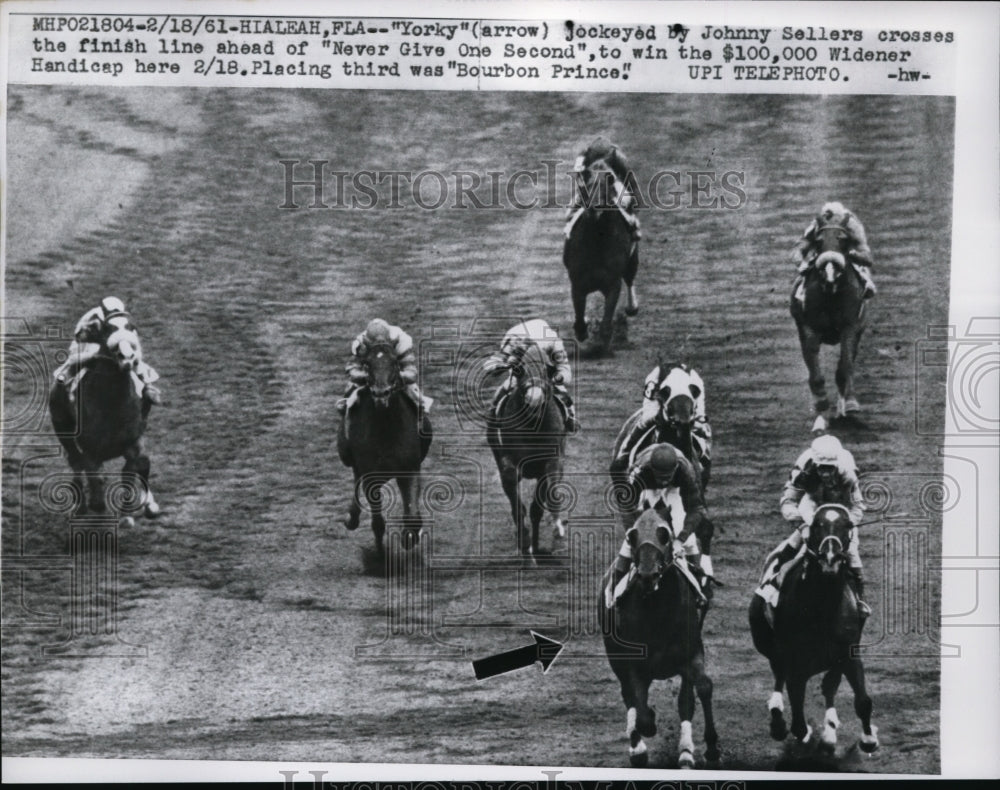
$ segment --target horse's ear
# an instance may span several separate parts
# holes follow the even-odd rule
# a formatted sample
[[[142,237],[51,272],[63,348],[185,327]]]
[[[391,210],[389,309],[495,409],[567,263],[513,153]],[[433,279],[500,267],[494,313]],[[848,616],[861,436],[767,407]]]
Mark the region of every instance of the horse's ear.
[[[671,536],[670,531],[666,526],[661,525],[656,528],[656,537],[660,545],[665,547],[669,545]]]

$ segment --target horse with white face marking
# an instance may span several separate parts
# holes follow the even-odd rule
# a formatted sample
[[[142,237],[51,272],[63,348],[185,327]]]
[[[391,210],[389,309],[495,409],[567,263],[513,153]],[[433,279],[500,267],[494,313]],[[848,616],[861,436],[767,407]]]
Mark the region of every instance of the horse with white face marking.
[[[859,616],[856,597],[849,585],[847,550],[852,526],[847,508],[834,503],[819,507],[810,526],[808,540],[800,552],[801,568],[793,561],[787,565],[772,625],[768,621],[765,600],[754,594],[748,614],[755,648],[769,660],[774,679],[774,690],[768,701],[771,737],[782,741],[789,734],[785,723],[782,691],[786,684],[792,711],[791,732],[800,744],[808,743],[813,735],[804,715],[805,691],[808,679],[825,671],[821,686],[827,709],[819,744],[830,753],[835,749],[840,722],[833,702],[842,678],[846,677],[854,693],[854,709],[862,724],[863,733],[859,745],[864,752],[871,752],[878,748],[877,728],[871,722],[873,703],[866,690],[863,663],[853,652],[860,643],[864,620]]]
[[[860,409],[854,390],[854,366],[860,341],[867,324],[863,282],[847,259],[848,230],[842,225],[834,223],[817,228],[816,234],[820,247],[820,253],[806,274],[801,294],[798,285],[791,297],[790,312],[796,324],[803,358],[808,370],[810,388],[817,417],[813,430],[825,430],[826,424],[824,414],[830,407],[820,361],[821,345],[839,345],[839,359],[836,371],[838,397],[836,416],[843,417]]]
[[[618,585],[625,588],[609,606],[603,586],[599,604],[604,643],[609,662],[620,683],[622,696],[627,712],[627,733],[631,765],[641,767],[648,763],[648,750],[643,738],[656,735],[655,711],[647,704],[651,682],[681,676],[678,704],[680,723],[678,762],[679,768],[694,768],[695,748],[692,735],[692,720],[695,710],[695,692],[701,702],[705,723],[705,760],[711,766],[719,761],[718,735],[715,729],[712,702],[713,683],[706,672],[702,628],[705,610],[698,607],[697,583],[680,563],[684,563],[682,547],[676,555],[670,509],[657,508],[644,511],[626,535],[633,552],[634,571]]]

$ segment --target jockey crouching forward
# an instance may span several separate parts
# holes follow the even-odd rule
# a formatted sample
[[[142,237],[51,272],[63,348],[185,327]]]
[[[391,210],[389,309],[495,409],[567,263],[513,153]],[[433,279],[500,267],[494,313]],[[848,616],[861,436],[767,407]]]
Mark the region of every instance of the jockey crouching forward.
[[[819,232],[826,227],[832,225],[841,227],[846,232],[846,239],[843,246],[847,251],[847,257],[861,278],[864,285],[864,298],[868,299],[876,294],[876,288],[871,276],[872,258],[864,227],[858,218],[839,202],[827,202],[822,208],[819,215],[811,221],[797,245],[793,256],[798,266],[798,276],[795,292],[799,293],[806,273],[814,263],[819,254]]]
[[[351,346],[352,357],[346,368],[349,380],[344,397],[337,402],[336,407],[339,413],[343,414],[354,404],[358,391],[367,385],[368,374],[363,362],[370,348],[377,345],[385,345],[393,348],[399,368],[399,376],[405,386],[404,391],[414,404],[425,413],[429,411],[434,400],[422,394],[416,381],[418,373],[412,338],[398,326],[391,325],[382,319],[377,318],[370,321],[365,330],[354,339]]]
[[[580,213],[586,208],[593,199],[594,175],[604,169],[610,170],[615,175],[615,187],[618,209],[628,223],[631,230],[633,241],[641,239],[640,223],[635,213],[636,200],[630,185],[634,180],[625,158],[618,147],[603,137],[598,137],[582,152],[577,156],[573,170],[576,177],[576,186],[571,204],[567,210],[566,217],[565,236],[569,238],[571,230]]]
[[[568,356],[563,343],[554,329],[544,319],[533,319],[515,325],[505,335],[498,350],[489,357],[484,364],[484,369],[488,372],[508,370],[522,360],[529,347],[533,344],[541,351],[546,362],[546,373],[553,386],[553,391],[565,412],[565,427],[568,433],[575,433],[579,428],[573,401],[567,387],[573,379]],[[496,391],[490,413],[490,421],[495,424],[498,420],[497,409],[501,401],[509,392],[515,383],[514,374],[510,373]]]
[[[116,345],[115,337],[126,337],[134,347],[136,361],[132,371],[137,391],[145,401],[151,404],[161,404],[161,391],[152,383],[159,379],[158,373],[142,359],[142,352],[138,336],[123,302],[114,296],[104,297],[98,306],[85,313],[77,323],[66,361],[54,371],[54,379],[66,389],[72,402],[87,362],[100,355],[108,343]],[[107,350],[113,352],[115,348],[108,346]]]
[[[781,572],[782,566],[797,555],[803,544],[808,541],[810,525],[819,506],[826,504],[839,504],[847,508],[853,527],[847,552],[849,570],[861,617],[866,618],[872,613],[864,599],[864,586],[857,528],[865,512],[853,455],[843,447],[838,439],[831,435],[823,435],[815,439],[807,450],[800,455],[785,487],[781,500],[781,512],[785,520],[795,525],[792,534],[781,543],[775,551],[776,556],[773,562],[769,562],[757,593],[773,606],[777,606],[778,594],[783,576]]]
[[[640,512],[651,507],[666,510],[675,529],[678,522],[683,519],[683,528],[674,535],[674,557],[684,556],[690,564],[700,571],[702,578],[700,584],[707,603],[712,594],[709,582],[713,577],[711,558],[701,552],[696,532],[708,518],[697,473],[688,459],[670,444],[660,443],[645,449],[636,458],[628,473],[628,484],[632,487],[640,506],[623,512],[623,523],[626,533],[634,524]],[[631,547],[626,537],[615,561],[609,591],[613,593],[621,579],[627,574],[632,564]],[[613,603],[613,595],[606,595],[606,602],[610,608]]]

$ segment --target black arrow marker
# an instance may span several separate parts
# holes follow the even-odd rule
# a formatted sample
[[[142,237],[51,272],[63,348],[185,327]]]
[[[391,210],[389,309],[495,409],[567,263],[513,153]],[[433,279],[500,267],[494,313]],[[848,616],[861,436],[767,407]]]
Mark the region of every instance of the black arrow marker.
[[[529,666],[537,662],[541,663],[544,674],[564,647],[561,643],[546,637],[536,632],[530,631],[536,643],[471,662],[478,681],[511,671]]]

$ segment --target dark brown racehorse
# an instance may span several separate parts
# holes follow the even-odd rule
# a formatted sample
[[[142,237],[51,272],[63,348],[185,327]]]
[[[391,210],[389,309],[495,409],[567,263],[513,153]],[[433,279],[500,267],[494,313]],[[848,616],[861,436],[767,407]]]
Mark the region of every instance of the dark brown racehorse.
[[[385,520],[382,503],[383,487],[394,479],[399,487],[403,508],[403,547],[410,548],[418,543],[422,520],[419,510],[421,487],[421,465],[429,450],[432,438],[432,428],[428,415],[421,413],[418,417],[418,408],[405,392],[394,348],[391,344],[372,344],[361,363],[367,374],[367,384],[358,391],[356,398],[339,426],[337,443],[338,453],[343,463],[354,470],[353,494],[345,525],[350,531],[358,528],[363,495],[371,509],[371,524],[379,554],[384,551]]]
[[[690,583],[675,565],[672,548],[673,536],[668,513],[653,509],[645,510],[626,535],[633,552],[635,578],[611,608],[607,607],[604,589],[598,603],[605,648],[611,667],[620,683],[622,696],[627,712],[627,730],[631,765],[641,767],[648,762],[648,753],[643,738],[656,735],[655,711],[647,704],[651,682],[681,675],[681,684],[678,697],[680,728],[678,763],[679,768],[692,768],[695,762],[691,722],[695,711],[695,692],[700,700],[705,720],[705,758],[709,766],[718,762],[719,752],[712,707],[712,681],[706,673],[702,629],[704,613],[697,605],[697,596]]]
[[[589,337],[585,315],[587,295],[598,290],[604,297],[604,313],[598,331],[598,349],[606,350],[611,341],[612,324],[623,281],[628,289],[627,315],[637,315],[638,304],[634,288],[634,281],[639,263],[637,246],[633,240],[627,220],[620,213],[614,186],[614,174],[608,167],[585,170],[587,180],[582,185],[581,192],[585,202],[585,207],[575,221],[564,245],[563,259],[571,284],[571,295],[575,314],[574,331],[577,340],[583,342]]]
[[[495,458],[504,491],[509,501],[516,530],[517,546],[524,556],[548,552],[539,549],[539,526],[544,513],[549,511],[554,521],[554,534],[557,539],[565,538],[565,528],[561,519],[563,462],[565,451],[565,421],[546,371],[546,366],[537,347],[532,344],[518,362],[510,368],[513,386],[499,405],[495,421],[487,428],[487,440]],[[537,480],[530,506],[530,534],[525,523],[526,514],[520,491],[521,479]]]
[[[138,340],[130,331],[108,326],[101,341],[102,351],[86,364],[86,370],[71,401],[66,385],[56,382],[49,393],[49,409],[52,423],[73,472],[77,500],[76,515],[106,512],[105,483],[101,470],[104,463],[123,456],[122,487],[115,498],[120,510],[131,513],[142,510],[147,517],[156,517],[161,512],[149,487],[150,461],[143,448],[143,436],[146,429],[150,405],[136,390],[132,371],[137,363]],[[89,484],[89,501],[84,494],[84,480]]]
[[[751,633],[756,649],[769,660],[774,679],[774,690],[769,701],[771,736],[782,741],[788,733],[783,715],[782,689],[786,684],[792,711],[791,732],[801,744],[808,742],[812,734],[803,713],[807,681],[815,675],[823,672],[822,689],[827,707],[821,744],[830,751],[835,748],[839,723],[834,705],[834,699],[842,677],[846,677],[854,692],[854,708],[862,724],[861,749],[869,753],[878,748],[877,728],[871,724],[872,700],[867,693],[862,662],[851,650],[860,643],[864,620],[858,615],[857,600],[847,578],[847,553],[851,524],[846,507],[831,504],[819,507],[812,522],[802,567],[789,569],[783,582],[772,628],[765,616],[765,603],[757,594],[752,597],[749,612]]]
[[[806,274],[804,307],[793,291],[790,309],[798,330],[802,354],[809,373],[809,386],[813,397],[815,412],[820,416],[830,408],[824,377],[820,365],[821,345],[839,345],[840,353],[836,373],[836,382],[839,393],[836,416],[841,417],[860,408],[854,389],[854,364],[861,338],[866,326],[864,288],[859,276],[847,259],[847,216],[842,223],[820,225],[816,233],[821,252]]]

